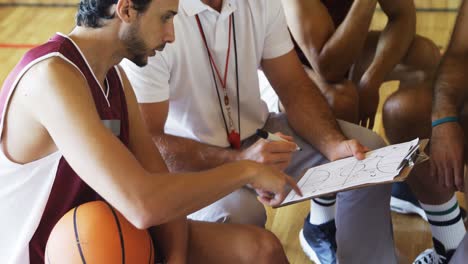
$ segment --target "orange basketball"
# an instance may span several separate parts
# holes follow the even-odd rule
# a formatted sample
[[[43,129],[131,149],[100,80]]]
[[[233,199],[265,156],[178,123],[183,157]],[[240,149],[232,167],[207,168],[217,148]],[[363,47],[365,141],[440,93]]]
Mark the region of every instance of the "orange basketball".
[[[49,237],[46,248],[45,255],[45,263],[50,264],[60,264],[64,263],[73,264],[114,264],[118,263],[137,264],[143,264],[154,263],[154,252],[152,240],[147,230],[140,230],[136,228],[131,224],[117,211],[108,204],[101,201],[96,201],[83,204],[74,208],[64,215],[54,227]]]

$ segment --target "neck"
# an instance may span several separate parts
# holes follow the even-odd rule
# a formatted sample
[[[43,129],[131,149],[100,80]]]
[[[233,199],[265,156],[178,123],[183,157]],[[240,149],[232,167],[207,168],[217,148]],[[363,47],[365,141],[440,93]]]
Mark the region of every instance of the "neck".
[[[202,2],[219,12],[221,12],[223,1],[224,0],[202,0]]]
[[[109,69],[120,62],[125,57],[119,44],[115,44],[120,42],[112,36],[116,35],[111,32],[102,28],[92,29],[81,27],[75,27],[69,36],[77,45],[90,65],[91,69],[100,83],[103,84],[107,73]]]

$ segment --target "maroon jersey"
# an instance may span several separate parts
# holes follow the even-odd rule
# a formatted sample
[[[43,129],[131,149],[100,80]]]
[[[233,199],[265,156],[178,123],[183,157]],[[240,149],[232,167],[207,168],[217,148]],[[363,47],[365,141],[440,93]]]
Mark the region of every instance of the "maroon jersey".
[[[96,109],[102,121],[128,147],[129,135],[129,126],[127,108],[122,82],[117,67],[111,67],[106,76],[108,91],[102,89],[88,63],[76,44],[65,35],[57,34],[46,43],[27,52],[7,78],[0,93],[0,113],[7,111],[6,107],[10,96],[15,88],[18,81],[26,70],[38,62],[51,57],[59,57],[74,65],[83,75],[86,79],[95,104]],[[52,228],[65,213],[74,207],[87,202],[102,198],[77,175],[62,156],[56,168],[50,168],[56,171],[52,187],[43,212],[38,226],[29,243],[29,259],[32,264],[44,263],[44,255],[46,243]]]

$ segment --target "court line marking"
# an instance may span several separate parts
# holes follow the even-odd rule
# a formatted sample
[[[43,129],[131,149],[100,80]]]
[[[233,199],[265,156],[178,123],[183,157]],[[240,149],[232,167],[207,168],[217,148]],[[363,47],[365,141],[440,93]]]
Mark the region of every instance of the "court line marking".
[[[8,2],[4,3],[0,3],[0,7],[24,7],[43,8],[76,8],[78,7],[78,3],[73,4],[71,3],[38,3],[30,2],[32,3],[22,2]]]

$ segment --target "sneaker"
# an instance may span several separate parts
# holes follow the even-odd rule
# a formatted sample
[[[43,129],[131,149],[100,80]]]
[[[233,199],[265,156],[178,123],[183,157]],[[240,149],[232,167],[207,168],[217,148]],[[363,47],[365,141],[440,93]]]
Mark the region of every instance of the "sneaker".
[[[404,214],[416,214],[423,218],[427,222],[427,217],[419,202],[412,192],[408,185],[403,182],[397,182],[392,184],[392,196],[390,202],[391,210],[397,213]],[[460,207],[460,211],[462,216],[463,221],[466,222],[467,220],[467,214],[464,208]]]
[[[443,245],[437,239],[433,238],[433,240],[434,248],[430,249],[427,249],[418,256],[413,263],[414,264],[445,264],[449,263],[450,260],[455,252],[455,250],[449,250],[447,251]]]
[[[417,214],[422,217],[427,222],[427,217],[419,202],[413,194],[409,187],[406,183],[402,182],[392,183],[392,195],[390,203],[391,209],[393,211],[402,214]]]
[[[414,264],[443,264],[448,263],[448,262],[445,257],[438,255],[436,251],[433,249],[427,249],[419,255],[415,260],[413,263]]]
[[[300,244],[303,250],[310,260],[318,264],[336,264],[336,251],[337,247],[336,242],[336,229],[334,220],[328,222],[320,225],[314,225],[309,222],[310,214],[309,214],[304,221],[304,226],[299,235]]]

